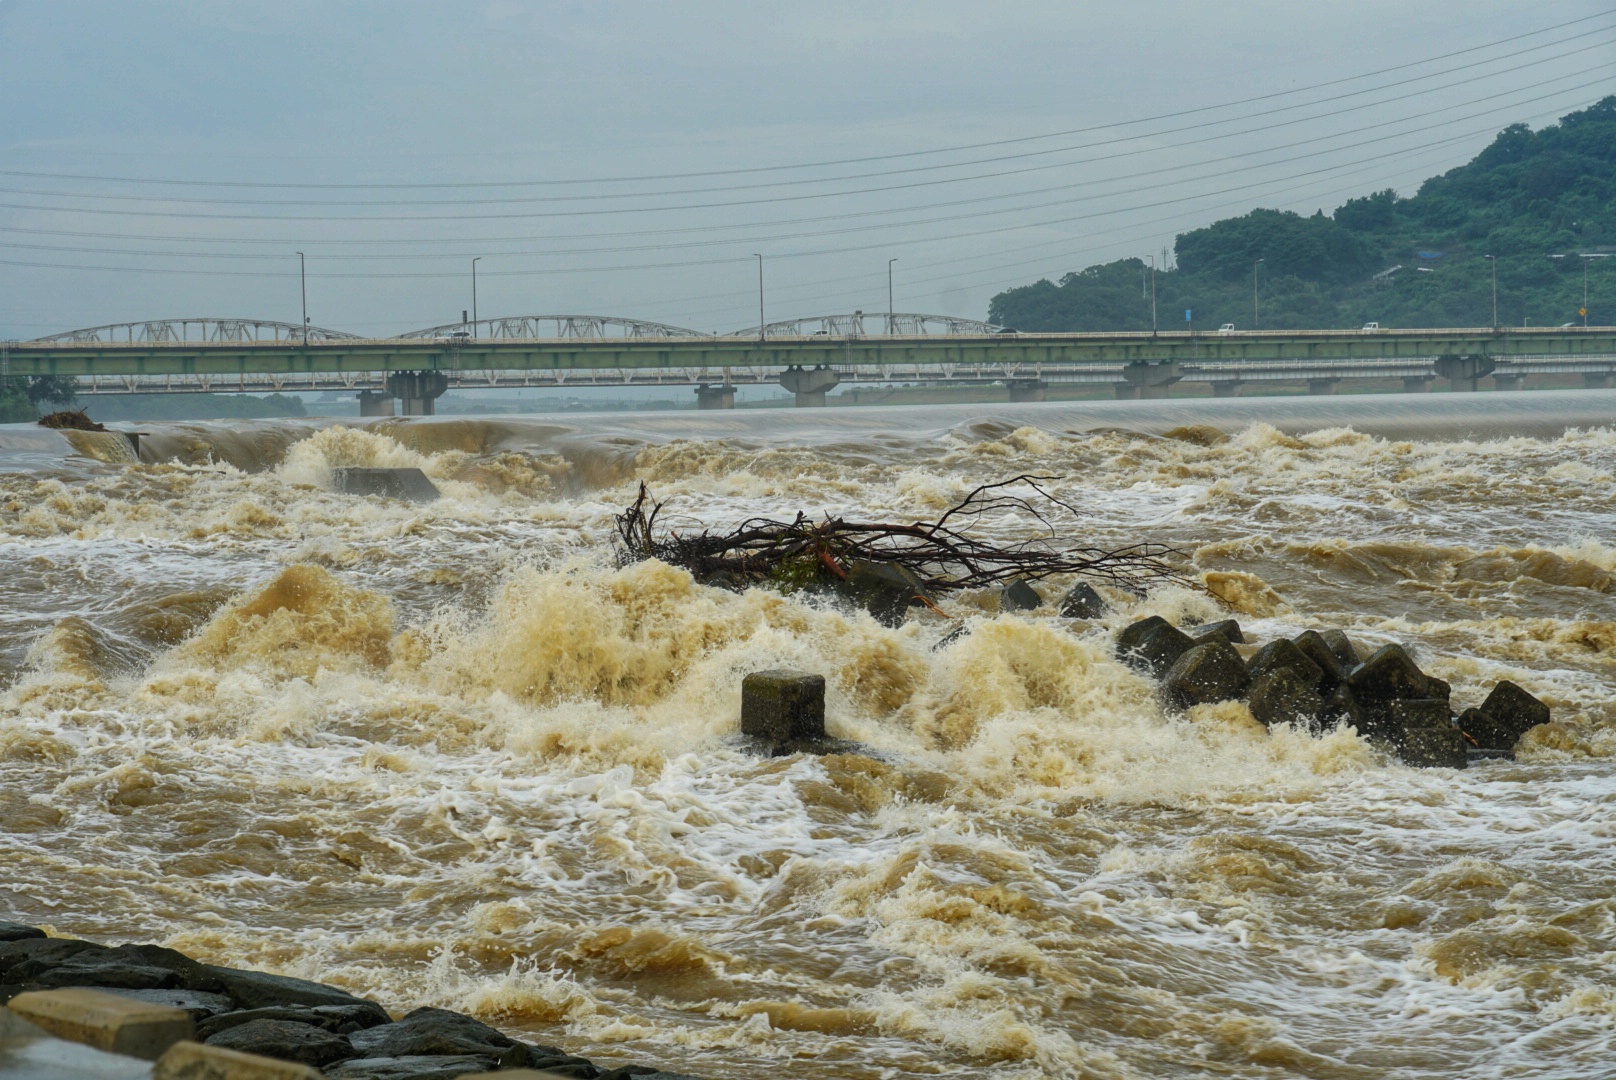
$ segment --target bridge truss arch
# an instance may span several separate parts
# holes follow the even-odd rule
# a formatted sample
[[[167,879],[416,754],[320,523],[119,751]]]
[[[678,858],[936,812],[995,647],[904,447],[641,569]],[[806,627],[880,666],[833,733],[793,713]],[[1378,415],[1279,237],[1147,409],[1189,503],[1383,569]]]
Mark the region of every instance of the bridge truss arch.
[[[465,338],[483,340],[567,340],[708,338],[714,335],[672,325],[614,316],[580,315],[520,315],[477,320],[472,322],[446,324],[400,334],[401,339]]]
[[[303,341],[304,327],[282,321],[241,318],[198,317],[119,323],[78,329],[34,339],[38,343],[145,343],[295,341]],[[359,335],[309,325],[307,335],[309,341],[361,340]]]
[[[767,323],[763,329],[766,338],[790,338],[824,336],[847,338],[879,337],[982,336],[1012,332],[1006,328],[980,321],[950,316],[915,313],[855,312],[848,314],[813,316]],[[758,329],[755,325],[732,332],[731,337],[757,337]]]

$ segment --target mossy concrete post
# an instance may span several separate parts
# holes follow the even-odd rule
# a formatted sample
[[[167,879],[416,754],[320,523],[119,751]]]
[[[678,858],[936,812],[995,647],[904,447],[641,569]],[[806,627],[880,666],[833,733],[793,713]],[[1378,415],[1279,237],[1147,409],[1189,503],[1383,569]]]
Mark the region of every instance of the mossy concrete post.
[[[741,729],[743,734],[776,743],[824,739],[825,679],[821,675],[789,670],[769,670],[748,674],[742,681]]]

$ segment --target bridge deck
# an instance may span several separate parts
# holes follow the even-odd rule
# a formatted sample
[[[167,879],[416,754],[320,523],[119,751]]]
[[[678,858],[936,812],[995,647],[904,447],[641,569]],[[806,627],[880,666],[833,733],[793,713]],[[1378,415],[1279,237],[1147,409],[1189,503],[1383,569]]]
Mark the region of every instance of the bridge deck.
[[[33,342],[0,344],[0,375],[188,375],[237,376],[427,370],[542,372],[645,369],[724,370],[802,366],[917,368],[981,365],[1004,370],[1086,365],[1312,362],[1426,360],[1439,355],[1532,356],[1571,360],[1616,354],[1616,327],[1356,331],[1251,331],[1232,333],[999,334],[970,336],[870,337],[771,337],[764,341],[733,338],[562,340],[490,340],[400,339],[315,341],[133,342]]]

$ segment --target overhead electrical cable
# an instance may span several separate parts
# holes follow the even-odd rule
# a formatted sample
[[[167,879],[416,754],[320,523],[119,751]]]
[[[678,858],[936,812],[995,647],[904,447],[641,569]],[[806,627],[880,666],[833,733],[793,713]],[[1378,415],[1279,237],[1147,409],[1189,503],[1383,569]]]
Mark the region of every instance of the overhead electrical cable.
[[[1220,120],[1157,130],[1093,142],[955,162],[832,177],[644,192],[615,192],[574,195],[439,199],[277,199],[185,198],[142,194],[81,192],[19,187],[0,187],[0,192],[52,198],[221,206],[462,206],[614,201],[816,185],[954,169],[1084,151],[1256,119],[1345,100],[1495,62],[1483,61],[1387,86],[1372,87],[1331,98],[1296,104]],[[1491,70],[1411,94],[1405,94],[1234,132],[1222,132],[1183,142],[1147,147],[1112,156],[940,179],[919,186],[960,183],[1087,164],[1091,161],[1156,152],[1274,130],[1397,103],[1438,90],[1447,90],[1559,61],[1593,50],[1607,49],[1616,41],[1615,37],[1504,69]],[[908,189],[909,184],[807,194],[795,198],[806,199]],[[664,209],[683,210],[689,206],[637,207],[623,212],[651,212]],[[1471,104],[1533,87],[1529,86],[1463,103]],[[15,171],[0,170],[0,175],[23,175]],[[1586,41],[1581,34],[1569,41]],[[1559,76],[1562,80],[1585,72]],[[785,201],[767,198],[758,202]],[[721,204],[699,204],[698,208]],[[419,220],[436,220],[422,215]]]
[[[768,166],[686,172],[583,178],[511,181],[419,183],[308,183],[256,181],[203,181],[186,179],[126,177],[0,170],[0,175],[187,186],[237,187],[267,189],[328,189],[385,190],[510,187],[644,182],[789,171],[898,160],[1028,143],[1208,113],[1313,92],[1506,46],[1549,33],[1615,16],[1616,8],[1611,8],[1506,38],[1368,72],[1291,89],[1184,110],[1178,110],[1114,123],[930,149]]]
[[[722,246],[740,243],[774,242],[838,235],[850,232],[869,232],[867,224],[837,229],[816,229],[810,232],[765,235],[749,234],[743,238],[728,238],[639,245],[617,245],[600,248],[560,248],[553,245],[538,253],[546,256],[612,254]],[[1159,183],[1135,185],[1122,190],[981,211],[971,214],[952,214],[880,223],[879,229],[909,228],[1042,210],[1181,186],[1190,180],[1171,180]],[[875,210],[807,219],[811,222],[830,220],[858,220],[898,213],[946,209],[1105,184],[1118,184],[1158,176],[1162,173],[1202,167],[1202,162],[1170,168],[1013,193],[886,210]],[[1366,147],[1386,145],[1387,137],[1380,137],[1265,162],[1260,167],[1270,168],[1333,155]],[[1430,125],[1395,133],[1388,138],[1406,138],[1486,116],[1501,110],[1489,109]],[[1512,101],[1508,111],[1515,112],[1521,106],[1616,80],[1614,73],[1592,83],[1528,99]],[[150,254],[179,257],[241,258],[276,258],[256,253],[248,254],[175,252]],[[1250,152],[1232,157],[1254,157],[1341,137],[1332,135]],[[1249,172],[1247,166],[1198,174],[1191,178],[1196,183]],[[1356,129],[1355,134],[1406,122],[1402,119]],[[385,259],[399,256],[354,255],[351,259]],[[1462,138],[1485,134],[1486,130],[1466,131]],[[479,255],[502,254],[521,256],[525,252],[493,253],[479,251]],[[1423,115],[1435,115],[1453,110],[1449,106]],[[437,253],[417,257],[444,258],[452,256]],[[131,211],[99,211],[105,213],[139,213]]]

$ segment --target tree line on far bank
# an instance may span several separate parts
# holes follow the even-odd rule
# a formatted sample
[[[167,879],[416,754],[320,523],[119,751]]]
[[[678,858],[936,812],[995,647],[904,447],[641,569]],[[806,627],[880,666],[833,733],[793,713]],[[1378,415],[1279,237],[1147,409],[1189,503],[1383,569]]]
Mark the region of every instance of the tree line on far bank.
[[[1511,125],[1468,164],[1425,181],[1415,195],[1406,198],[1389,189],[1350,200],[1331,215],[1260,209],[1182,234],[1175,242],[1176,266],[1154,274],[1158,328],[1184,330],[1186,309],[1193,311],[1192,329],[1207,330],[1230,322],[1243,329],[1350,329],[1371,321],[1390,327],[1485,326],[1493,324],[1493,256],[1496,260],[1498,324],[1506,326],[1580,324],[1586,271],[1591,325],[1616,325],[1616,95],[1535,132],[1523,124]],[[1151,330],[1150,267],[1131,257],[1001,292],[990,302],[989,321],[1026,332]]]
[[[139,394],[95,396],[91,409],[97,421],[213,419],[228,418],[263,418],[307,415],[303,400],[295,395],[273,394],[266,396],[192,393],[188,394]],[[77,395],[76,381],[68,376],[11,377],[0,383],[0,423],[28,423],[46,413],[85,404]]]

